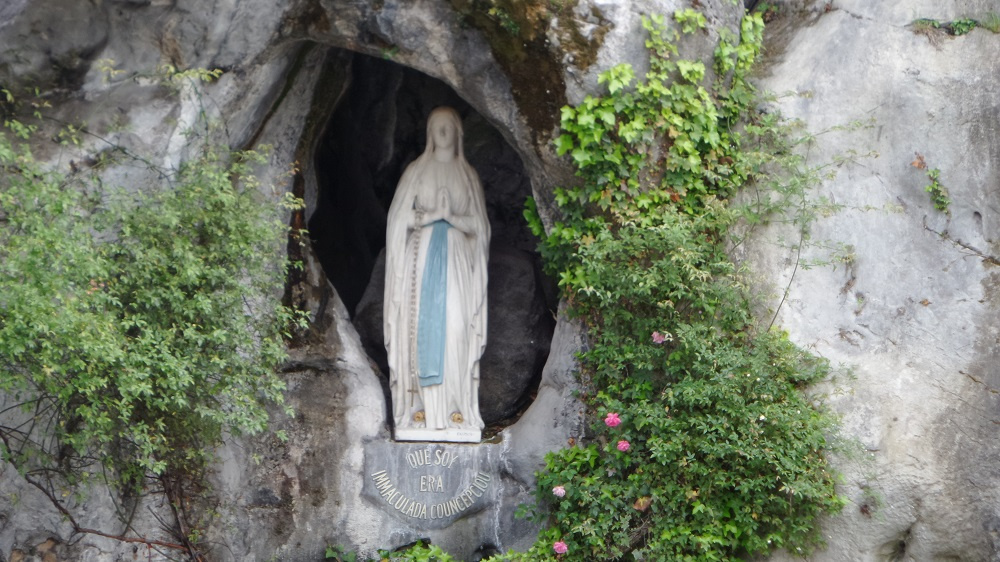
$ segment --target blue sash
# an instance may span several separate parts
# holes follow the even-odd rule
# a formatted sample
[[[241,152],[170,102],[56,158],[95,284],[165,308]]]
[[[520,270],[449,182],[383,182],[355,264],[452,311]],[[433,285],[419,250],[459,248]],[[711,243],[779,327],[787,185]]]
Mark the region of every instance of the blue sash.
[[[427,251],[421,286],[418,328],[418,361],[420,386],[440,385],[443,380],[446,328],[448,247],[448,239],[447,232],[451,225],[442,219],[433,223],[431,237]]]

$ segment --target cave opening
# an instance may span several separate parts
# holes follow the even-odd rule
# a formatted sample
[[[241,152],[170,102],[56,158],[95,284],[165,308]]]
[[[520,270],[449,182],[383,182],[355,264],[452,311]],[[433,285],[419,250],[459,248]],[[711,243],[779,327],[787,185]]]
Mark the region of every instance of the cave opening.
[[[388,367],[383,341],[382,312],[386,217],[398,182],[406,166],[424,151],[426,118],[436,106],[451,106],[462,118],[465,157],[481,177],[492,234],[488,270],[488,320],[486,349],[480,363],[481,375],[479,394],[481,414],[487,426],[508,425],[529,404],[536,391],[548,353],[554,327],[555,284],[543,275],[536,237],[532,235],[523,217],[524,202],[531,194],[530,182],[518,153],[490,123],[444,82],[389,60],[358,54],[339,52],[332,58],[345,64],[346,84],[315,144],[313,163],[317,185],[316,204],[308,222],[313,248],[325,272],[346,307],[371,361],[377,368],[389,404]]]

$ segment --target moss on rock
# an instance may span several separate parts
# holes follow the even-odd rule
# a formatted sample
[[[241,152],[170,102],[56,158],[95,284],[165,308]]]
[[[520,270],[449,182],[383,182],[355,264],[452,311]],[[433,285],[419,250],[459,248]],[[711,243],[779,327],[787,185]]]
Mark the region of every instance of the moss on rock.
[[[572,54],[574,63],[582,69],[594,63],[608,26],[604,20],[588,40],[577,25],[572,13],[576,0],[558,3],[547,0],[450,0],[452,6],[462,17],[465,23],[481,31],[491,47],[492,53],[511,81],[513,95],[520,111],[536,135],[541,134],[543,139],[558,125],[560,108],[567,104],[565,83],[563,77],[563,56],[567,50]],[[554,18],[557,18],[558,34],[563,41],[563,49],[557,49],[550,42],[546,34]]]

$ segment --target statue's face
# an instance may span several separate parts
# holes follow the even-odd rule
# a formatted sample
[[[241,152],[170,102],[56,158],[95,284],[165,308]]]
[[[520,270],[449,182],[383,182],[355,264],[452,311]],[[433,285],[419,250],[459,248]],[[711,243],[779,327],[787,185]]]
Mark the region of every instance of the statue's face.
[[[431,132],[434,142],[436,148],[447,149],[451,149],[454,147],[456,134],[452,125],[447,119],[441,118],[436,120],[432,125]]]

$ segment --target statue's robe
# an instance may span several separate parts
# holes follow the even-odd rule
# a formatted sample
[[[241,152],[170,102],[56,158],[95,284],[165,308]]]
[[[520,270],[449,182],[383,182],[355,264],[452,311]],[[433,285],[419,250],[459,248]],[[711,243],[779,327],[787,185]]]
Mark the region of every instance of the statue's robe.
[[[425,428],[431,430],[453,428],[482,429],[483,425],[478,406],[479,364],[486,342],[486,304],[487,262],[490,232],[482,189],[476,173],[462,155],[461,125],[453,111],[436,117],[451,120],[456,127],[454,159],[447,162],[438,161],[434,155],[433,138],[429,131],[427,150],[409,165],[399,183],[388,216],[384,310],[384,329],[389,362],[395,428]],[[450,203],[450,214],[433,224],[423,225],[426,216],[440,208],[443,189]],[[466,233],[450,223],[459,221],[471,232]],[[424,421],[414,419],[419,411],[424,411]],[[435,117],[433,113],[428,122],[428,132]]]

